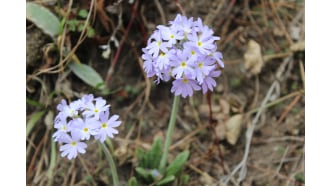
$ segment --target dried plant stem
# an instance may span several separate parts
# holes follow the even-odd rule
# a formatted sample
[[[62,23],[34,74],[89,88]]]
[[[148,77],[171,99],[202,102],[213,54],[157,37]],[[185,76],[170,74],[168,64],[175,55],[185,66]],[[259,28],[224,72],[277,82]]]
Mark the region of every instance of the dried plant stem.
[[[113,159],[111,154],[108,149],[104,143],[100,143],[105,154],[107,159],[110,166],[111,171],[113,180],[113,185],[115,186],[119,186],[119,181],[117,172],[115,163]]]
[[[285,109],[281,115],[277,122],[277,124],[281,124],[287,115],[293,108],[298,102],[300,100],[301,96],[302,95],[297,95]]]
[[[252,122],[251,126],[247,129],[246,134],[246,139],[245,150],[243,158],[240,163],[236,166],[232,172],[222,180],[225,185],[227,185],[228,181],[239,171],[240,171],[239,174],[238,182],[240,182],[245,179],[245,178],[247,171],[247,162],[248,156],[250,149],[251,142],[254,130],[261,114],[264,110],[266,108],[266,104],[269,100],[276,86],[278,86],[279,81],[274,81],[267,93],[267,94],[262,103],[257,113]]]
[[[303,90],[300,90],[293,92],[287,95],[277,99],[273,101],[266,104],[265,107],[266,108],[268,108],[277,104],[291,98],[295,96],[299,96],[304,94],[304,91]],[[246,115],[250,115],[256,113],[259,109],[260,108],[257,108],[253,109],[246,113]]]
[[[69,52],[64,58],[62,51],[63,46],[64,48],[64,43],[66,35],[65,29],[67,28],[65,27],[64,26],[64,31],[62,32],[62,36],[59,36],[58,39],[58,46],[60,46],[60,60],[58,64],[54,66],[50,67],[46,69],[41,69],[32,75],[37,76],[44,73],[48,73],[50,74],[62,72],[64,69],[65,64],[67,64],[70,58],[71,60],[73,57],[77,57],[75,54],[76,51],[82,42],[86,39],[87,35],[87,27],[91,18],[93,10],[94,7],[95,9],[95,0],[91,0],[90,9],[88,10],[90,10],[84,23],[83,28],[78,39],[78,40],[75,45],[72,49],[71,48]],[[69,3],[70,10],[73,2],[74,1],[70,0]],[[71,12],[70,11],[66,11],[69,12]],[[95,17],[95,16],[96,15],[92,16]]]
[[[160,4],[159,0],[154,0],[154,2],[160,14],[162,24],[165,25],[166,24],[166,20],[164,11],[161,4]]]
[[[137,15],[137,10],[139,1],[135,1],[132,7],[132,15],[129,22],[127,27],[124,32],[124,34],[120,41],[119,45],[114,57],[111,61],[111,64],[108,70],[105,80],[105,84],[108,89],[110,85],[110,81],[112,76],[113,75],[115,66],[119,59],[119,56],[121,52],[122,48],[122,47],[124,43],[127,38],[129,32],[135,19]]]
[[[171,114],[169,123],[166,136],[164,149],[163,152],[162,157],[160,163],[159,169],[162,173],[164,171],[167,161],[168,154],[169,152],[169,148],[171,143],[171,139],[172,137],[175,124],[177,114],[179,103],[180,98],[179,96],[175,96],[173,102]]]
[[[182,15],[186,16],[185,12],[182,7],[178,0],[175,0],[175,3],[179,10],[182,14]]]

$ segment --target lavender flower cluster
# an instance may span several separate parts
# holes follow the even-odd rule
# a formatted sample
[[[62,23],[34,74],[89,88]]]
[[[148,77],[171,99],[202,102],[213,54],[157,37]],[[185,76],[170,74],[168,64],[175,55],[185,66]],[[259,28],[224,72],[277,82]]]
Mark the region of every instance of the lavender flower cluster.
[[[169,22],[169,26],[159,25],[148,40],[147,46],[142,49],[143,53],[142,58],[144,62],[143,66],[148,78],[149,77],[157,76],[156,84],[161,81],[159,80],[168,81],[172,78],[174,79],[171,90],[176,96],[180,95],[183,97],[192,96],[194,91],[202,89],[203,95],[209,90],[213,91],[213,89],[216,85],[214,78],[220,76],[221,72],[218,67],[224,68],[224,64],[222,60],[222,53],[218,51],[215,41],[220,40],[220,37],[213,36],[214,31],[204,24],[199,17],[195,22],[192,17],[188,19],[187,17],[178,14],[174,20]]]
[[[57,109],[59,112],[54,120],[54,126],[57,130],[53,135],[54,141],[63,144],[60,148],[62,158],[67,155],[69,159],[75,158],[79,153],[85,153],[87,145],[83,140],[89,140],[91,136],[103,143],[108,135],[111,138],[114,138],[114,134],[118,134],[118,130],[113,127],[118,127],[122,122],[118,120],[119,116],[118,115],[114,115],[110,117],[110,105],[107,105],[105,100],[100,97],[96,98],[91,94],[85,95],[82,98],[72,102],[69,104],[63,99],[59,105],[58,103]]]

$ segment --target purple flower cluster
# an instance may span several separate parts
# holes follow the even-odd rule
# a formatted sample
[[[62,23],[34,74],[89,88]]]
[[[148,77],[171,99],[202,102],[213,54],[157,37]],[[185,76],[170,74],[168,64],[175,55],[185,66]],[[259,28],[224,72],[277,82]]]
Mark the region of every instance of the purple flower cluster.
[[[63,99],[59,105],[58,103],[57,109],[59,112],[55,118],[54,122],[54,126],[57,130],[53,135],[54,141],[64,144],[60,147],[61,157],[68,156],[68,160],[74,158],[80,153],[85,153],[87,145],[83,140],[89,140],[91,136],[103,143],[108,135],[111,138],[114,138],[114,134],[118,134],[118,130],[113,127],[118,127],[122,122],[118,120],[119,116],[115,115],[109,117],[110,113],[110,105],[107,105],[105,100],[100,97],[96,98],[91,94],[85,95],[82,98],[72,102],[69,104]]]
[[[224,68],[224,64],[222,60],[222,53],[218,51],[215,41],[220,40],[220,37],[213,36],[214,31],[204,24],[199,17],[195,22],[192,17],[188,19],[187,17],[178,14],[174,20],[169,22],[169,26],[159,25],[148,40],[147,46],[142,49],[143,53],[142,58],[144,61],[144,69],[147,74],[147,77],[157,76],[157,84],[161,81],[159,80],[168,81],[172,78],[174,79],[171,92],[182,97],[192,96],[194,90],[202,90],[204,95],[209,90],[213,91],[213,89],[216,85],[214,78],[220,76],[221,72],[219,67]]]

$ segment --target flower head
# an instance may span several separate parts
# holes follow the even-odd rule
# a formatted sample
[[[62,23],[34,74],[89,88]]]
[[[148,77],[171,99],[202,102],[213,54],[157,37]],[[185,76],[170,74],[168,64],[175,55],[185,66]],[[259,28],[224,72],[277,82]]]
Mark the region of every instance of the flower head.
[[[74,158],[80,153],[86,153],[87,144],[82,140],[89,140],[93,135],[95,139],[101,139],[98,141],[104,142],[107,137],[113,138],[115,134],[118,134],[118,130],[114,129],[114,127],[118,127],[121,123],[118,115],[110,116],[110,105],[107,105],[105,100],[102,97],[96,98],[91,94],[85,95],[82,98],[72,102],[68,105],[66,101],[62,100],[60,104],[56,107],[59,112],[54,119],[54,128],[57,129],[52,136],[57,143],[64,144],[60,147],[61,155],[62,157],[66,156],[70,159]]]
[[[148,77],[157,76],[156,84],[160,82],[160,80],[167,81],[173,79],[171,92],[182,97],[192,96],[194,91],[201,90],[205,94],[208,90],[212,91],[216,84],[215,78],[220,76],[221,68],[224,68],[223,57],[221,52],[217,51],[217,46],[215,42],[221,38],[213,35],[213,30],[207,26],[203,24],[201,19],[194,20],[178,14],[173,21],[169,21],[169,26],[161,25],[157,26],[157,28],[149,38],[147,46],[141,50],[143,51],[142,58],[145,61],[143,67]]]

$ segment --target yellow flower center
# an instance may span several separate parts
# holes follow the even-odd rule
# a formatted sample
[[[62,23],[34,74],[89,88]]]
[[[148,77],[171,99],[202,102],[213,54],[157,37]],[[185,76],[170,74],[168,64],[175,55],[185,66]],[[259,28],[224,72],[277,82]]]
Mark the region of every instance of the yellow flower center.
[[[192,55],[195,55],[196,53],[193,49],[191,52]]]
[[[84,128],[83,130],[84,132],[88,132],[90,130],[88,128]]]
[[[99,109],[94,109],[94,112],[97,113],[99,112]]]
[[[73,115],[75,111],[74,109],[70,109],[70,114]]]
[[[181,67],[186,67],[187,65],[185,61],[182,61],[181,63]]]
[[[164,57],[166,55],[164,53],[160,53],[159,57]]]
[[[203,67],[203,63],[201,62],[198,63],[198,68],[202,68]]]
[[[173,39],[174,37],[173,33],[172,35],[171,33],[170,38]]]
[[[66,126],[62,126],[62,131],[66,131],[67,127]]]
[[[107,128],[107,124],[106,123],[102,123],[101,127],[104,129],[105,128]]]
[[[202,46],[202,42],[199,41],[197,44],[199,47]]]
[[[182,83],[186,83],[184,84],[188,83],[188,80],[186,78],[182,80],[184,82]]]
[[[72,142],[71,143],[72,146],[76,146],[78,144],[74,141]]]
[[[161,44],[161,42],[159,40],[157,43],[157,46],[160,46]]]

